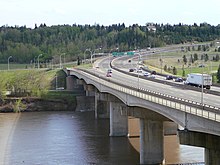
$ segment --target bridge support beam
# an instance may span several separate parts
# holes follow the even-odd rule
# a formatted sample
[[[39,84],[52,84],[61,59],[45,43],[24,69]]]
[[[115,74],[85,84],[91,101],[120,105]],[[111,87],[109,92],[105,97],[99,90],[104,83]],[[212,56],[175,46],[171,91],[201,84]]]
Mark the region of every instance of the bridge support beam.
[[[91,85],[84,84],[84,89],[86,92],[86,96],[95,96],[95,87]]]
[[[178,133],[180,141],[181,144],[195,146],[200,147],[204,147],[205,149],[205,164],[208,165],[219,165],[220,163],[220,136],[213,135],[205,133],[197,132],[186,130],[179,130]]]
[[[162,164],[164,158],[163,149],[163,140],[164,142],[163,135],[163,122],[161,121],[153,121],[142,118],[140,118],[140,164]]]
[[[95,117],[96,119],[101,118],[110,118],[110,104],[107,98],[108,98],[109,94],[100,93],[96,91],[95,94]]]
[[[73,83],[74,85],[73,77],[71,76],[67,76],[66,79],[66,90],[73,91],[74,90],[74,86]]]
[[[110,134],[108,135],[113,136],[127,136],[128,134],[128,118],[126,114],[123,114],[123,108],[125,105],[119,102],[112,102],[111,100],[110,105]]]

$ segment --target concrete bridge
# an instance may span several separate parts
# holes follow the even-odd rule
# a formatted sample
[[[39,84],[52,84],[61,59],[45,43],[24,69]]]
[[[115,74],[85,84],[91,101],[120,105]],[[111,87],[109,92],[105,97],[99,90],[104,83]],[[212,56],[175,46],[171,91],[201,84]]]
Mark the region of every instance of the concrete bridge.
[[[77,89],[81,84],[86,92],[87,100],[91,99],[90,103],[92,103],[95,108],[95,114],[96,118],[110,118],[110,136],[128,136],[128,116],[132,116],[140,119],[140,164],[162,164],[164,157],[163,149],[164,131],[164,122],[168,121],[172,121],[184,129],[177,129],[180,140],[180,143],[190,145],[197,146],[205,148],[205,161],[206,165],[215,165],[220,164],[220,108],[215,107],[208,105],[202,105],[199,103],[184,99],[182,99],[152,91],[128,86],[122,83],[115,82],[107,77],[98,75],[91,71],[87,70],[73,69],[68,68],[64,71],[67,73],[67,89],[72,90]]]

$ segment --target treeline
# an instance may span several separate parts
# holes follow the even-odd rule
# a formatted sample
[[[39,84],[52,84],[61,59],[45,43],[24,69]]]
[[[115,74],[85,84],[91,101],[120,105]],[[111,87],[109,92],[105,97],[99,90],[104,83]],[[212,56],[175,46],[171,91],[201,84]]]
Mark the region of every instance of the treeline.
[[[53,59],[53,63],[59,62],[60,55],[64,53],[66,61],[71,61],[79,58],[83,58],[86,49],[93,51],[100,48],[97,52],[105,52],[114,51],[115,48],[119,48],[119,51],[126,51],[151,47],[158,47],[166,45],[190,42],[200,42],[211,41],[219,38],[220,34],[220,25],[215,26],[205,23],[190,25],[179,24],[175,25],[163,24],[146,24],[146,26],[141,26],[137,24],[127,27],[123,24],[117,24],[108,26],[92,25],[77,25],[75,24],[71,25],[46,26],[46,24],[42,24],[39,26],[35,25],[34,29],[27,28],[26,26],[18,27],[19,26],[12,27],[4,26],[0,27],[0,63],[7,63],[8,57],[12,56],[11,61],[17,63],[31,63],[36,61],[39,54],[43,54],[40,58],[40,62],[49,62]],[[89,52],[86,52],[86,56],[89,57]]]

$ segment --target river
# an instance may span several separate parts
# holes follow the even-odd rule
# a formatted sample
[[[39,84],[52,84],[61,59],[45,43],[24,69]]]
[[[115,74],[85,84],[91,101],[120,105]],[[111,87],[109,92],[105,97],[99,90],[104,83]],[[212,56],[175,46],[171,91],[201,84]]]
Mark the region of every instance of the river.
[[[0,114],[0,165],[132,165],[139,164],[139,138],[115,137],[109,137],[109,120],[103,119],[95,120],[94,116],[94,112],[72,112],[68,111],[56,112],[51,111],[49,112],[38,112],[16,113],[4,113]],[[164,144],[165,148],[165,156],[166,164],[170,164],[187,163],[204,162],[204,150],[200,148],[179,145],[176,136],[166,136]]]

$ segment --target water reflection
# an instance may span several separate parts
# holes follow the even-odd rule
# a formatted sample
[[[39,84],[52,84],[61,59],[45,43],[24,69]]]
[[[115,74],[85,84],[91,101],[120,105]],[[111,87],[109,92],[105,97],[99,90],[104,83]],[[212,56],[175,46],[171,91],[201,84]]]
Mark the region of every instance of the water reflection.
[[[139,138],[113,137],[109,137],[109,120],[104,119],[96,120],[95,121],[93,112],[86,112],[82,113],[78,112],[29,112],[31,113],[11,114],[0,114],[0,136],[1,152],[0,161],[2,165],[18,165],[22,164],[27,165],[53,165],[60,164],[64,165],[83,164],[104,164],[108,165],[112,164],[129,165],[139,164]],[[177,142],[177,138],[173,136],[174,137],[166,137],[165,140],[166,164],[171,164],[177,161],[185,163],[195,161],[202,161],[202,151],[196,149],[192,151],[186,147],[179,146]],[[130,143],[134,144],[134,148]]]

